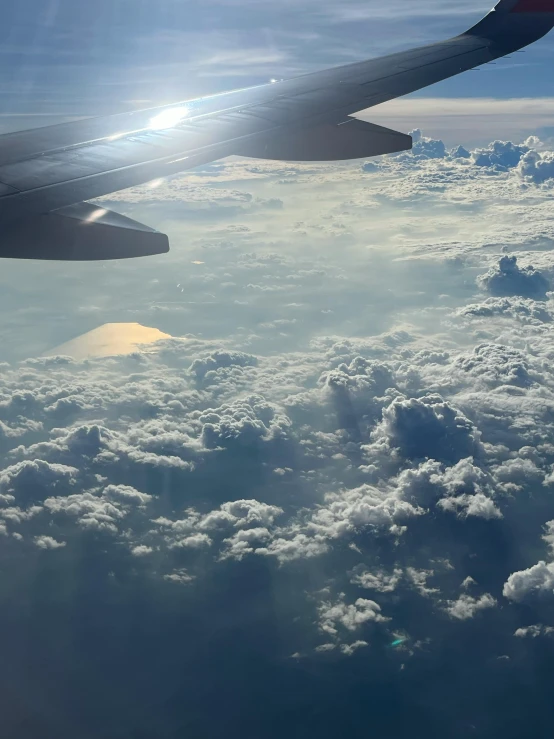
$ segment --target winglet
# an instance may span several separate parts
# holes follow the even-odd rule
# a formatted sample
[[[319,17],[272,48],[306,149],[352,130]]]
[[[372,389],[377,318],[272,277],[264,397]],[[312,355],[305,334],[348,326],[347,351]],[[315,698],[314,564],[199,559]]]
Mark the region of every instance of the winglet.
[[[554,0],[517,0],[509,12],[516,13],[554,13]]]
[[[494,8],[477,24],[465,33],[469,35],[481,37],[491,41],[501,47],[504,54],[519,49],[532,43],[546,35],[554,26],[554,0],[500,0]]]

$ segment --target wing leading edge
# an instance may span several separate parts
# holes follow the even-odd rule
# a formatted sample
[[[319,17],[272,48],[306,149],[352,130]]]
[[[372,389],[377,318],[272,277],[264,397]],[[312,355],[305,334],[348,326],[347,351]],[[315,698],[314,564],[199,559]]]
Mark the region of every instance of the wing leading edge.
[[[554,27],[554,0],[501,0],[485,18],[460,36],[420,48],[270,84],[148,110],[86,120],[0,136],[0,256],[51,259],[99,259],[127,257],[167,252],[167,237],[116,214],[90,219],[92,206],[84,201],[232,155],[295,161],[325,161],[368,157],[412,148],[408,135],[352,119],[354,113],[422,88],[498,58],[538,40]]]

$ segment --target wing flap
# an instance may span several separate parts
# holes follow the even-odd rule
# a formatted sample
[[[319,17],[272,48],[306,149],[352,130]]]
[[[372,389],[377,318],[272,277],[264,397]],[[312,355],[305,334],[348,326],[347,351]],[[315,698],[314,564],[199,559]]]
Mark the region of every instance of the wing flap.
[[[339,125],[325,125],[288,131],[284,134],[262,141],[257,141],[246,144],[239,153],[246,157],[287,161],[331,161],[357,159],[398,152],[411,149],[412,145],[411,136],[361,120],[352,119]]]
[[[166,253],[169,249],[168,240],[166,235],[124,216],[89,203],[84,202],[19,222],[2,232],[0,243],[0,257],[27,259],[85,261],[122,259]]]

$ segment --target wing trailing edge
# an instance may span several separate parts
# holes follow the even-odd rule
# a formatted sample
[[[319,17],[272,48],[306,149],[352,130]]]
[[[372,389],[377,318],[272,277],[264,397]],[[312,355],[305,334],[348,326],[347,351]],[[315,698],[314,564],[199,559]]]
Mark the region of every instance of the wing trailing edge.
[[[285,161],[332,161],[356,159],[388,154],[411,149],[413,144],[411,136],[367,122],[353,118],[338,125],[322,125],[311,128],[292,129],[281,135],[247,144],[240,152],[244,157]]]
[[[1,233],[0,242],[0,257],[26,259],[83,261],[120,259],[161,254],[169,251],[168,236],[122,215],[89,203],[84,202],[18,222]]]

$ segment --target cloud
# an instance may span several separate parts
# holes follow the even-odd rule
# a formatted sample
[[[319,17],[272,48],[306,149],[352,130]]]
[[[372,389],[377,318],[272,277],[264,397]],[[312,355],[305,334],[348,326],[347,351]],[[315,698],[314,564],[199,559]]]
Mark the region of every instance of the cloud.
[[[66,542],[60,542],[53,538],[48,536],[39,536],[34,538],[35,545],[41,549],[48,550],[52,550],[62,548],[66,546]]]
[[[480,444],[478,431],[463,414],[438,395],[432,395],[421,398],[396,398],[383,413],[383,420],[374,433],[376,438],[384,438],[391,447],[397,447],[402,455],[412,459],[431,458],[455,463],[461,459],[479,453]]]
[[[202,439],[207,448],[223,447],[230,448],[236,445],[248,446],[260,444],[281,438],[286,438],[287,429],[290,424],[289,419],[274,406],[270,405],[262,396],[253,396],[216,409],[208,409],[199,415],[199,420],[202,425]]]
[[[530,266],[520,268],[517,263],[517,257],[502,256],[496,269],[492,268],[485,274],[478,278],[479,284],[486,290],[495,296],[518,295],[528,298],[544,300],[550,287],[548,279],[539,271]]]
[[[358,650],[369,646],[368,642],[362,640],[358,640],[350,644],[342,644],[341,649],[342,653],[347,656],[351,656]]]
[[[493,608],[497,605],[496,601],[491,595],[487,593],[478,598],[472,597],[466,594],[462,594],[457,600],[450,603],[447,608],[448,614],[453,618],[460,620],[465,620],[473,618],[478,612],[486,609]]]
[[[175,548],[186,548],[197,549],[211,546],[212,540],[206,534],[197,533],[177,539],[170,545]]]
[[[490,132],[509,142],[523,141],[542,128],[550,128],[554,120],[554,99],[542,97],[499,97],[493,93],[479,97],[471,97],[469,89],[465,96],[426,97],[406,97],[389,101],[363,112],[363,118],[394,129],[407,131],[419,126],[433,138],[442,138],[448,141],[449,146],[458,146],[462,141],[467,151],[473,147],[490,149]]]
[[[457,358],[456,367],[467,376],[483,381],[491,386],[497,386],[507,384],[519,386],[527,386],[533,382],[533,378],[530,372],[528,361],[522,352],[512,347],[492,343],[477,345],[471,353],[463,354]]]
[[[505,297],[503,298],[488,298],[484,301],[480,303],[471,304],[459,310],[459,314],[463,316],[484,318],[498,316],[504,316],[511,317],[521,322],[528,323],[541,323],[550,322],[553,317],[549,309],[543,305],[530,298],[521,298]]]
[[[142,557],[150,555],[154,551],[153,548],[145,545],[138,545],[133,547],[131,551],[134,556],[138,557]]]
[[[544,635],[548,635],[554,632],[554,628],[542,625],[543,624],[537,624],[526,627],[520,627],[515,631],[514,636],[521,638],[536,638]]]
[[[472,153],[472,158],[473,162],[476,166],[489,167],[502,171],[517,167],[522,159],[529,151],[529,147],[525,145],[516,145],[508,141],[494,141],[486,148],[475,149]]]
[[[553,551],[554,549],[554,521],[548,521],[545,525],[545,529],[546,533],[543,535],[543,539]],[[544,481],[544,485],[551,485],[554,481],[554,475],[552,474],[546,477]]]
[[[217,379],[219,374],[219,370],[235,367],[243,367],[256,366],[258,360],[255,356],[240,352],[230,352],[221,350],[202,358],[196,359],[190,367],[190,371],[195,374],[200,381],[209,382]]]
[[[405,522],[411,518],[420,515],[421,511],[416,507],[393,494],[387,494],[367,484],[357,488],[327,495],[324,504],[316,510],[307,524],[307,529],[313,531],[319,536],[331,539],[347,537],[356,531],[365,527],[388,530],[393,534],[401,531],[397,525]]]
[[[517,166],[477,166],[460,151],[436,158],[410,154],[379,159],[364,173],[359,162],[337,166],[232,160],[176,178],[163,205],[163,182],[150,203],[148,193],[130,193],[125,208],[144,207],[171,231],[173,248],[165,260],[102,267],[71,265],[34,278],[31,300],[46,305],[42,284],[49,282],[50,314],[11,325],[15,313],[2,313],[7,335],[29,353],[36,337],[55,346],[110,314],[156,327],[176,337],[134,354],[78,361],[67,358],[34,358],[3,365],[0,380],[0,440],[4,462],[0,474],[0,547],[9,566],[0,573],[1,612],[10,638],[3,664],[5,684],[37,706],[49,665],[57,663],[72,680],[52,689],[44,733],[64,736],[53,723],[72,715],[65,709],[73,687],[106,735],[128,729],[169,736],[185,724],[193,731],[221,733],[223,718],[205,707],[205,697],[226,690],[238,713],[225,716],[226,727],[243,732],[256,684],[234,680],[247,663],[260,684],[294,685],[295,701],[311,695],[318,709],[345,697],[343,716],[360,707],[352,691],[340,692],[345,673],[367,696],[393,685],[400,706],[427,705],[428,696],[441,694],[434,667],[439,663],[466,686],[468,705],[480,707],[494,685],[509,686],[513,668],[534,670],[528,642],[513,637],[518,625],[551,623],[548,571],[552,546],[552,501],[554,378],[552,367],[553,301],[520,294],[482,295],[476,277],[496,271],[504,249],[551,281],[550,200],[548,185],[522,181]],[[463,725],[448,711],[441,726],[431,706],[413,728],[427,735]],[[225,223],[195,214],[217,198],[221,190]],[[506,730],[502,716],[476,710],[475,724]],[[7,271],[3,278],[15,292],[14,305],[23,305],[21,274]],[[389,711],[376,706],[375,724],[402,735]],[[308,733],[337,732],[327,713],[323,724],[308,726]],[[486,150],[509,156],[519,145],[538,150],[537,141]],[[531,710],[524,731],[540,735]],[[29,632],[37,635],[37,652],[27,648]],[[284,691],[281,708],[287,712],[294,700]],[[282,210],[260,204],[275,198],[283,202]],[[192,203],[184,218],[179,197]],[[259,710],[269,711],[265,692]],[[93,314],[78,308],[99,305]]]
[[[461,145],[460,145],[450,150],[450,156],[454,159],[470,159],[471,155],[467,149]]]
[[[463,517],[474,516],[489,520],[502,518],[502,514],[491,499],[480,492],[475,495],[464,495],[442,499],[438,504],[443,510],[454,512]]]
[[[321,631],[331,636],[337,636],[341,628],[351,632],[355,631],[368,622],[379,623],[389,620],[381,614],[381,608],[376,602],[361,598],[350,604],[344,603],[343,596],[336,602],[323,602],[319,608],[319,622]]]
[[[554,563],[548,563],[541,561],[535,565],[527,569],[512,573],[504,585],[503,592],[504,596],[509,599],[516,602],[522,602],[530,598],[537,597],[552,597],[554,594]]]
[[[444,143],[442,140],[438,140],[423,136],[420,129],[416,129],[410,132],[413,142],[412,153],[416,158],[431,159],[437,159],[444,158],[446,154],[446,148]]]
[[[68,491],[76,484],[78,477],[78,470],[74,467],[61,464],[47,462],[39,459],[22,461],[7,467],[0,473],[0,490],[22,503],[28,503],[32,501],[39,501],[50,495],[58,489],[62,491]]]
[[[378,571],[374,573],[368,571],[362,566],[357,568],[351,580],[352,583],[358,585],[363,588],[385,593],[394,591],[397,587],[402,577],[402,569],[395,569],[392,574],[388,574]]]
[[[524,180],[538,184],[544,183],[554,178],[554,157],[552,152],[547,152],[541,153],[534,150],[530,150],[521,158],[518,168],[518,172]]]

